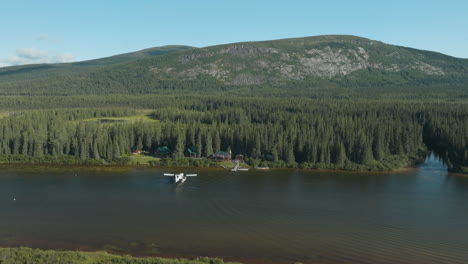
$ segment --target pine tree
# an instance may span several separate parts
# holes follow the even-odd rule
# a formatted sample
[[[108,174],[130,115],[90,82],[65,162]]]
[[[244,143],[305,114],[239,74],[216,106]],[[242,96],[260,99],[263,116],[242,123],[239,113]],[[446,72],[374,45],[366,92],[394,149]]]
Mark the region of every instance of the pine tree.
[[[257,134],[255,137],[255,141],[253,146],[251,156],[255,159],[259,159],[261,156],[261,145],[260,136]]]
[[[374,141],[373,148],[373,152],[375,159],[379,161],[382,160],[385,156],[384,145],[384,141],[383,143],[384,138],[382,134],[382,131],[379,130],[377,133],[376,139]]]
[[[295,163],[294,150],[292,145],[291,143],[288,147],[287,152],[286,162],[289,164],[293,164]]]
[[[112,156],[115,158],[113,159],[120,158],[122,154],[121,155],[121,151],[118,143],[116,139],[114,139],[113,147],[113,151]]]
[[[202,142],[201,133],[199,133],[201,132],[197,133],[197,139],[196,143],[197,149],[196,154],[197,158],[201,158],[202,154]]]
[[[339,167],[343,167],[345,163],[346,159],[346,152],[345,147],[343,143],[344,142],[340,142],[340,144],[338,146],[337,155],[335,160],[335,164]]]
[[[367,144],[364,149],[364,150],[362,154],[361,160],[361,164],[367,165],[371,163],[374,159],[373,157],[371,145],[369,144]]]
[[[185,134],[180,131],[179,130],[177,137],[176,145],[174,154],[174,158],[179,159],[184,157],[185,145]]]
[[[210,133],[207,133],[205,139],[205,148],[204,146],[205,152],[205,157],[209,157],[213,154],[212,139],[212,138]]]
[[[276,162],[279,160],[279,156],[277,148],[277,144],[276,146],[275,144],[272,150],[273,161]]]
[[[138,137],[137,142],[136,149],[138,150],[142,150],[143,148],[143,142],[141,137]]]
[[[97,141],[95,139],[93,142],[93,158],[97,160],[101,159],[100,158],[98,147]]]
[[[218,130],[216,130],[214,140],[214,151],[217,152],[221,150],[221,142],[220,135]]]
[[[41,143],[40,144],[39,140],[34,140],[33,149],[33,156],[36,157],[42,157],[43,155],[43,151]]]

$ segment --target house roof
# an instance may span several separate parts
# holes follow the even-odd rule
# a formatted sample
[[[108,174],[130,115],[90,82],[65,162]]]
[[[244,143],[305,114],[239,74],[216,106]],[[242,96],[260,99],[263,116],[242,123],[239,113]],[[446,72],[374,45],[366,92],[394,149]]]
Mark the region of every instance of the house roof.
[[[192,146],[186,150],[188,151],[186,152],[192,153],[196,153],[198,149],[198,146]]]
[[[213,156],[230,156],[230,153],[223,151],[219,151],[215,153],[214,152]]]
[[[164,154],[168,154],[173,152],[166,146],[161,146],[163,147],[158,147],[157,149],[157,153]]]

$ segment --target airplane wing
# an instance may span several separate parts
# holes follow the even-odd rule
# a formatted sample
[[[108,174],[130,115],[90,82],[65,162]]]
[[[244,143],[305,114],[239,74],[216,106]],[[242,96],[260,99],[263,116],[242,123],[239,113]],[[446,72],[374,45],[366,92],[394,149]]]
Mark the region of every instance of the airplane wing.
[[[164,176],[175,176],[175,174],[172,174],[164,173]]]
[[[192,177],[197,176],[197,174],[187,174],[184,176]]]

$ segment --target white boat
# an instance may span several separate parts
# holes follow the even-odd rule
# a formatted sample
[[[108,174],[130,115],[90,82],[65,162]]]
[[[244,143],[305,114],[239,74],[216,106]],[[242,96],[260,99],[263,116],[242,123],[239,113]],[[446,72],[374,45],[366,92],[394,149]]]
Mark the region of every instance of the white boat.
[[[198,175],[196,174],[186,174],[182,173],[176,174],[164,173],[164,176],[174,177],[174,182],[177,183],[184,183],[187,179],[187,177],[194,177]]]

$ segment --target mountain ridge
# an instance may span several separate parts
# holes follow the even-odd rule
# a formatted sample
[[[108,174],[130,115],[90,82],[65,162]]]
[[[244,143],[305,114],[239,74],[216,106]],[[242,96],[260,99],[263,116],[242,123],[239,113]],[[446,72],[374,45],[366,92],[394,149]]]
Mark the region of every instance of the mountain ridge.
[[[35,65],[0,68],[0,93],[9,94],[20,92],[28,94],[32,91],[45,92],[47,84],[53,90],[63,90],[64,94],[85,92],[128,93],[145,93],[170,87],[176,89],[189,83],[192,88],[204,89],[208,86],[281,86],[286,87],[291,83],[304,85],[325,81],[339,87],[386,86],[420,86],[443,85],[468,86],[468,59],[457,58],[440,53],[387,44],[366,38],[348,35],[323,35],[300,38],[289,38],[276,40],[239,42],[199,48],[174,45],[159,47],[93,60],[68,64]],[[69,89],[59,89],[66,85]]]

